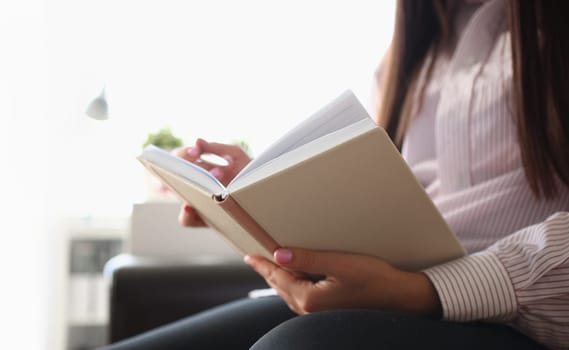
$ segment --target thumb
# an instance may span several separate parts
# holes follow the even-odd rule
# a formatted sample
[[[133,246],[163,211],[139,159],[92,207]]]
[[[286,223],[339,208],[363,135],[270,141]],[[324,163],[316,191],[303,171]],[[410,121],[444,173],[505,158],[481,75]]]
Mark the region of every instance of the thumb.
[[[274,251],[274,260],[280,265],[294,271],[307,273],[317,275],[315,274],[326,275],[331,274],[335,269],[340,258],[341,260],[340,253],[326,252],[318,252],[304,249],[280,248]]]

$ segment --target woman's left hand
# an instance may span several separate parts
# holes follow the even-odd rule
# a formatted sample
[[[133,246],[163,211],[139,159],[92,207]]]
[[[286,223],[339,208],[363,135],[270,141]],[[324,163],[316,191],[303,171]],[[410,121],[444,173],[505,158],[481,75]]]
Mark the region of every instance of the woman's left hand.
[[[299,249],[279,248],[274,254],[276,264],[262,257],[247,256],[244,261],[267,280],[269,285],[274,288],[294,312],[300,314],[333,309],[363,308],[384,310],[440,317],[441,307],[437,292],[425,274],[401,271],[377,258],[361,255],[327,252],[321,252]],[[321,280],[314,281],[305,276],[323,275]]]

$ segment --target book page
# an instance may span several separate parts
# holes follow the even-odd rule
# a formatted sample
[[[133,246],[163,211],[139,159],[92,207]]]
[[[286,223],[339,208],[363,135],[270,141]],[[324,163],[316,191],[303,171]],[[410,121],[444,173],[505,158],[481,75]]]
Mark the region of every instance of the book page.
[[[144,165],[146,161],[154,165],[166,170],[171,173],[196,185],[202,190],[210,194],[219,194],[225,192],[225,187],[213,176],[201,167],[176,156],[164,150],[152,145],[150,145],[144,149],[142,154],[138,158]]]
[[[251,162],[238,174],[234,181],[247,175],[248,173],[278,157],[324,136],[339,130],[364,119],[371,119],[366,110],[359,101],[352,91],[348,90],[288,132],[273,144],[266,150]]]
[[[371,119],[367,118],[336,131],[330,133],[281,155],[255,168],[250,170],[248,174],[233,181],[227,187],[229,192],[238,191],[263,179],[283,171],[293,166],[301,166],[303,162],[315,157],[357,137],[377,127]]]

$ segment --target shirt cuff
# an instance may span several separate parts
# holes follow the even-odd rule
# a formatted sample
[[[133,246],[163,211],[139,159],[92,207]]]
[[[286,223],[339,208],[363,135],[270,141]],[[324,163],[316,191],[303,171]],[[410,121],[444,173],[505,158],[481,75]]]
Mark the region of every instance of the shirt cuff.
[[[515,316],[517,308],[516,297],[512,283],[506,270],[495,254],[489,251],[484,251],[429,268],[423,271],[432,282],[439,296],[443,311],[443,319],[460,322],[483,319],[502,320],[510,320]]]

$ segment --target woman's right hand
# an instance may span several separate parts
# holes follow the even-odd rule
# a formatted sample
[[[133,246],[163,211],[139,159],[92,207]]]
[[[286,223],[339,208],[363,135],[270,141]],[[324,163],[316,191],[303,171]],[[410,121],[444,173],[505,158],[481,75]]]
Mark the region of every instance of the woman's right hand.
[[[195,145],[190,147],[183,147],[172,151],[175,155],[202,167],[218,179],[223,185],[227,185],[251,160],[245,151],[240,146],[217,143],[210,143],[202,139],[197,139]],[[188,204],[183,204],[178,218],[181,225],[193,227],[205,227],[207,225],[196,210]],[[221,167],[198,161],[203,153],[212,153],[222,157],[227,160],[228,165]]]

